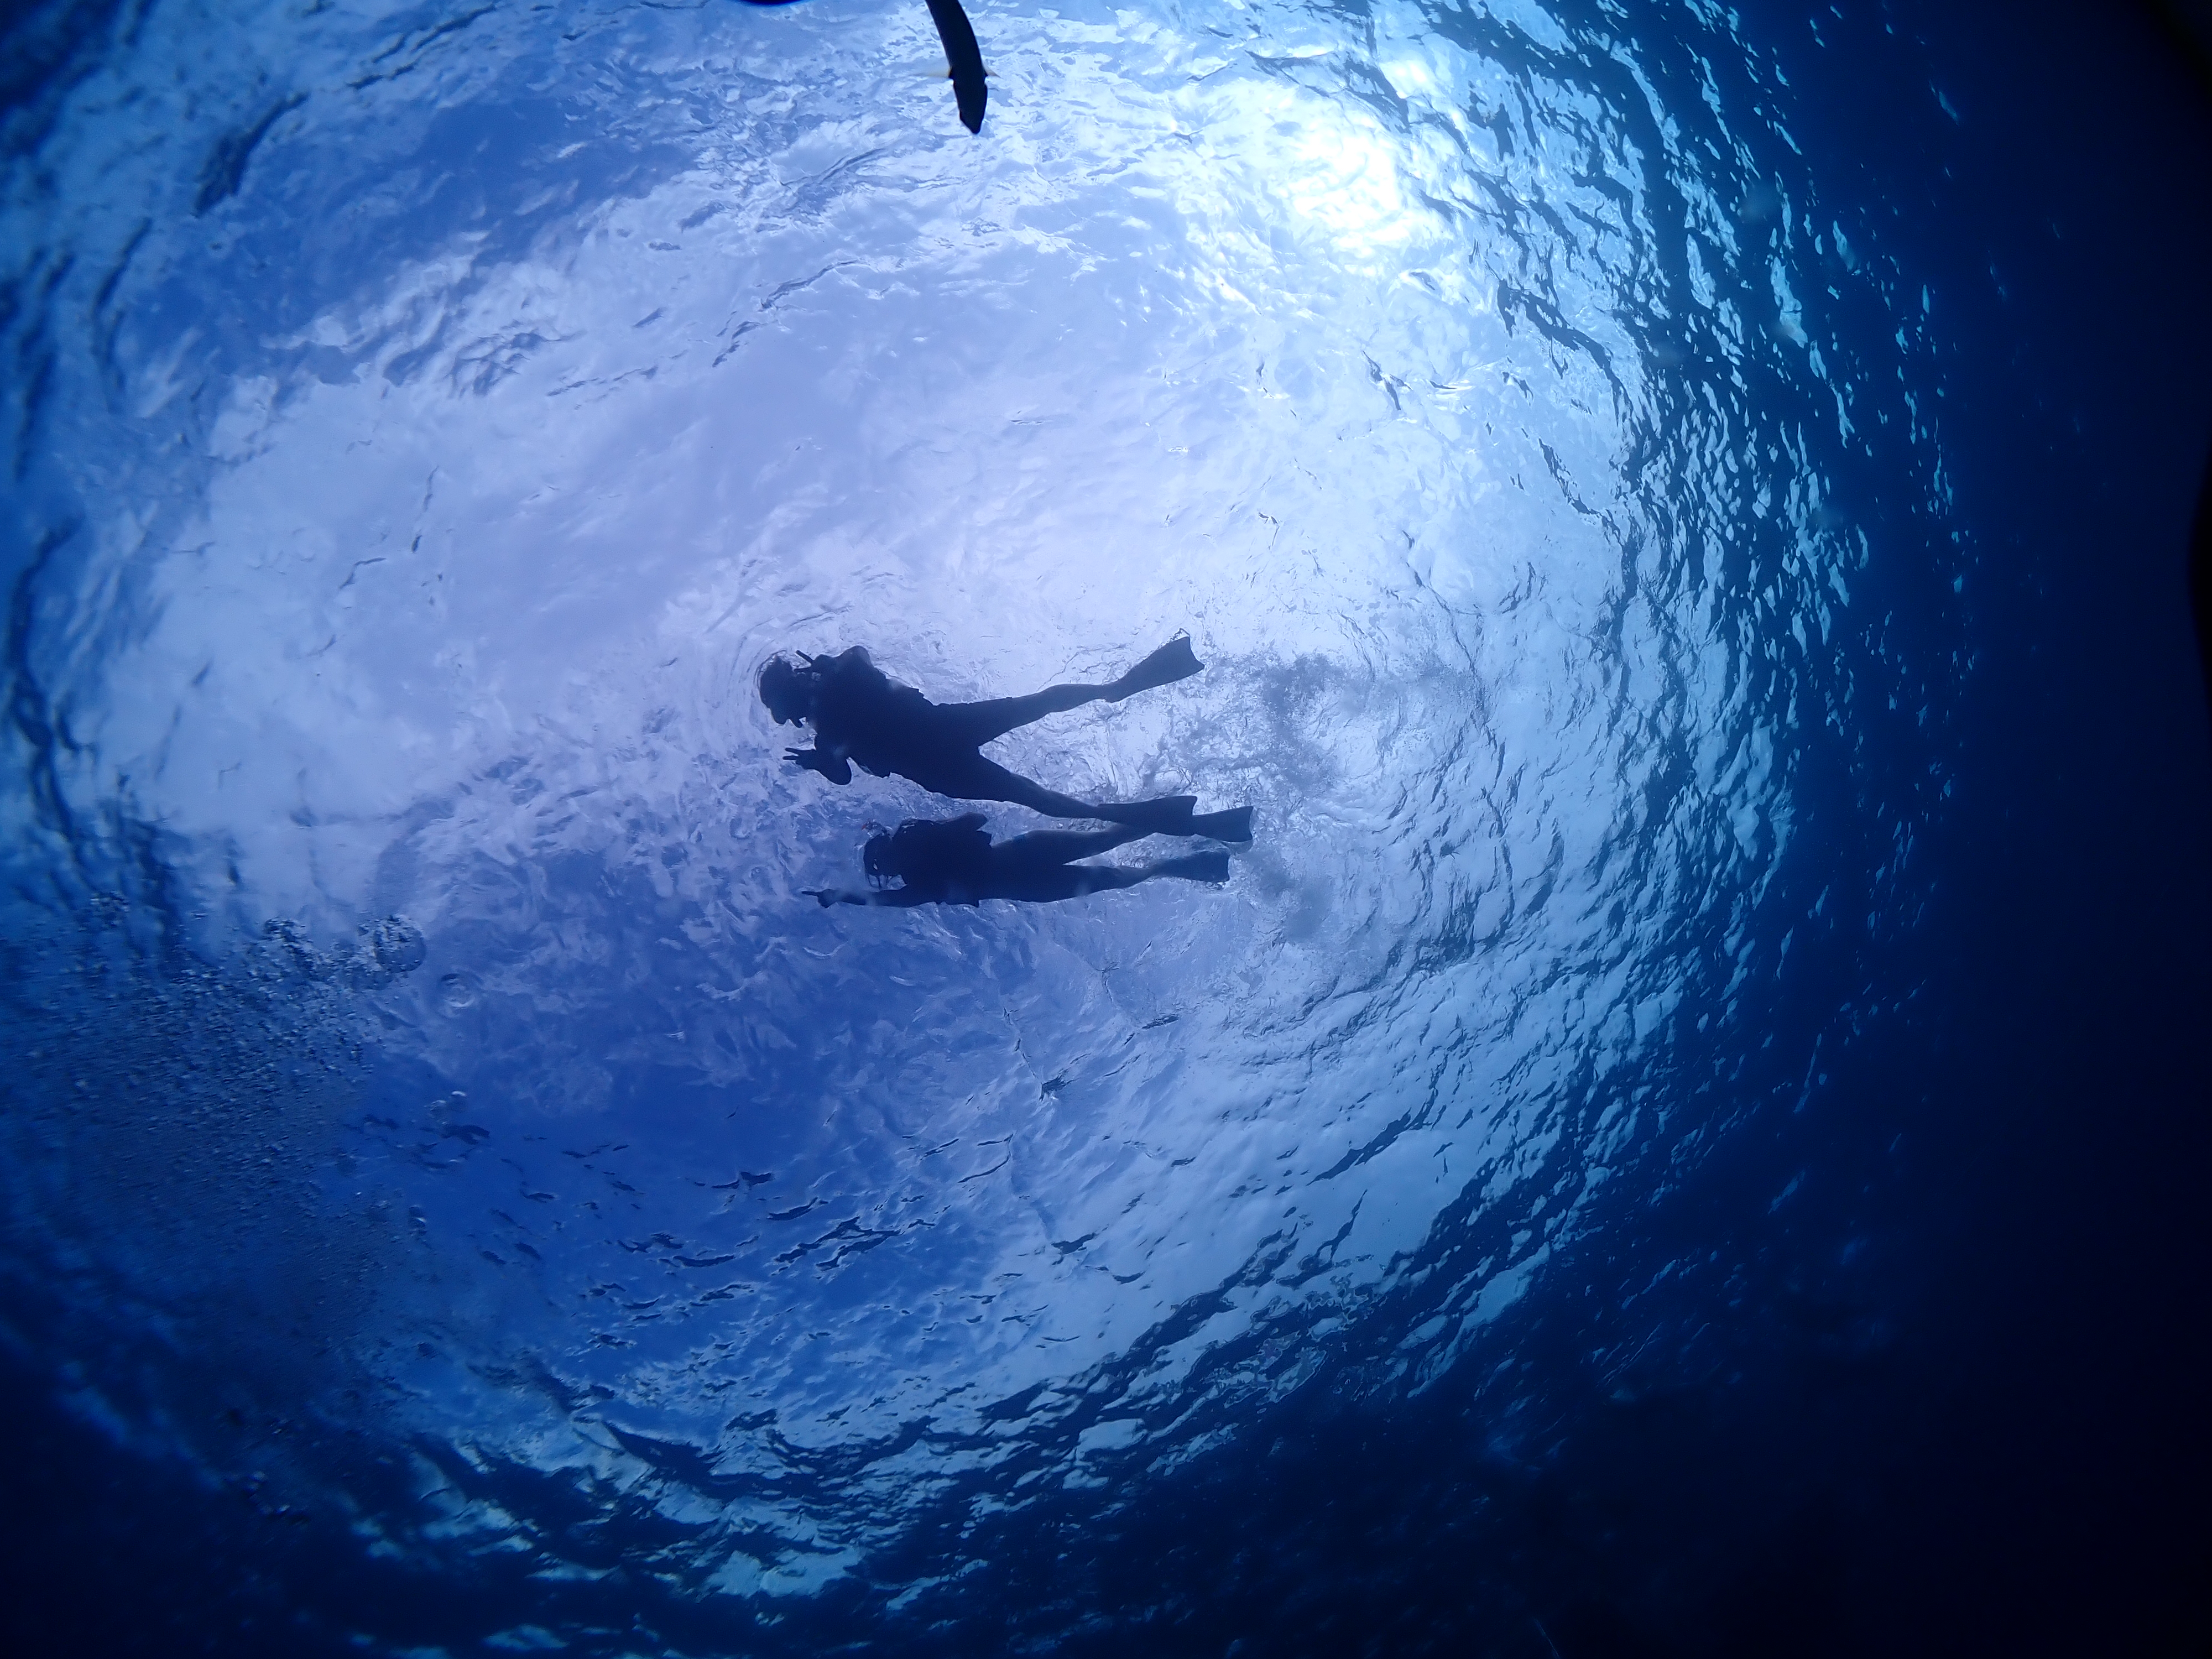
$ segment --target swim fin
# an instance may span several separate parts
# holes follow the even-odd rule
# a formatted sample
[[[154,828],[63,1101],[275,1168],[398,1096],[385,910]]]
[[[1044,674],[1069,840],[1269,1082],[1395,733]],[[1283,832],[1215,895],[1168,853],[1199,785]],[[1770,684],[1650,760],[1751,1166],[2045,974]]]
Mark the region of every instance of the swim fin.
[[[988,100],[987,76],[973,27],[958,0],[926,0],[940,39],[953,84],[959,118],[972,134],[980,134]]]
[[[1204,665],[1196,659],[1188,635],[1181,635],[1152,653],[1115,681],[1111,700],[1119,701],[1140,691],[1168,684],[1199,673]]]
[[[1218,884],[1227,882],[1231,874],[1229,857],[1225,852],[1212,850],[1162,861],[1152,866],[1150,873],[1154,876],[1170,876],[1194,881]]]
[[[1191,834],[1196,797],[1190,795],[1178,795],[1139,802],[1105,804],[1096,809],[1097,816],[1109,822],[1155,833],[1180,836]]]
[[[1252,839],[1252,808],[1249,805],[1202,815],[1194,814],[1188,822],[1188,833],[1231,843],[1249,843]]]

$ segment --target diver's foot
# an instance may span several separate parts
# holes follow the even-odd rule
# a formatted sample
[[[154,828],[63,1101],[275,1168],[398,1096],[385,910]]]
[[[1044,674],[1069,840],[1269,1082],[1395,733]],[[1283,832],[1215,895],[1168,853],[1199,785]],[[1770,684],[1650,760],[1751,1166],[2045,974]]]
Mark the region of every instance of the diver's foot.
[[[1204,665],[1196,659],[1188,635],[1181,635],[1152,653],[1115,682],[1110,700],[1121,701],[1140,691],[1167,684],[1198,674]]]
[[[1231,872],[1229,856],[1225,852],[1216,849],[1164,860],[1154,866],[1151,873],[1212,884],[1226,883]]]
[[[1248,805],[1202,815],[1193,814],[1187,833],[1231,843],[1249,843],[1252,839],[1252,808]]]

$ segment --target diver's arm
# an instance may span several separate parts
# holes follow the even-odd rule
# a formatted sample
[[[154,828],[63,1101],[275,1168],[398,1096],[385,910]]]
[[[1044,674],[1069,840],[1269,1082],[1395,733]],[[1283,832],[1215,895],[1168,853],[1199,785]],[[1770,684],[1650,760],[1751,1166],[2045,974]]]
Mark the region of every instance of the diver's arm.
[[[815,771],[835,785],[849,785],[852,776],[849,762],[842,753],[821,749],[818,744],[815,747],[804,749],[790,748],[786,750],[786,759],[805,769]]]
[[[787,749],[787,761],[816,772],[835,785],[849,785],[852,776],[850,736],[844,729],[848,718],[843,711],[852,700],[854,682],[881,678],[861,647],[855,647],[832,657],[809,657],[806,661],[813,683],[805,716],[815,729],[812,747]]]

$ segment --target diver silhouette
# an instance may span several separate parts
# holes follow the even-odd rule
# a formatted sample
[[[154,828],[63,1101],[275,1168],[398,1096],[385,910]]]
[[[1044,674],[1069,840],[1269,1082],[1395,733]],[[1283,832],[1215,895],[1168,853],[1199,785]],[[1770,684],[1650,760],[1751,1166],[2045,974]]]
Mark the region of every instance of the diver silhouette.
[[[940,705],[885,675],[858,646],[832,656],[775,655],[760,671],[758,693],[777,724],[813,724],[814,746],[786,750],[786,759],[842,786],[850,782],[853,763],[876,776],[899,775],[938,794],[960,799],[1001,801],[1029,807],[1049,817],[1100,819],[1151,833],[1207,836],[1236,842],[1250,839],[1249,807],[1195,815],[1195,797],[1179,795],[1139,802],[1087,803],[1046,787],[983,757],[981,745],[1051,714],[1099,701],[1115,702],[1201,672],[1187,636],[1179,635],[1114,681],[1104,684],[1058,684],[1025,696]]]
[[[863,866],[872,883],[870,890],[801,890],[826,908],[834,904],[908,908],[927,903],[975,905],[988,898],[1024,902],[1050,902],[1126,887],[1164,876],[1217,884],[1228,879],[1228,854],[1217,848],[1134,866],[1081,865],[1073,862],[1146,836],[1151,831],[1127,827],[1093,831],[1031,831],[997,843],[983,828],[985,816],[970,812],[949,820],[905,820],[896,831],[872,836],[863,850]],[[903,884],[895,888],[881,884],[895,877]]]

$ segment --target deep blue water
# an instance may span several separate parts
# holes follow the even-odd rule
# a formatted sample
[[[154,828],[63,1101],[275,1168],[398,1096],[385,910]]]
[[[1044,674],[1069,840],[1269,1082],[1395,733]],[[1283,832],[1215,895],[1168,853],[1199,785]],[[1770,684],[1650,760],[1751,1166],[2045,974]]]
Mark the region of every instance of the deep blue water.
[[[12,1422],[5,1626],[23,1651],[689,1654],[2193,1653],[2212,1642],[2204,1395],[2212,759],[2182,556],[2212,422],[2212,114],[2187,56],[2143,14],[2032,7],[1203,6],[974,12],[996,79],[981,137],[958,130],[920,6],[201,7],[174,1],[27,9],[6,53],[7,744],[0,1338]],[[854,880],[862,823],[930,809],[909,785],[793,775],[750,686],[767,653],[855,643],[945,697],[1113,672],[1179,627],[1209,664],[1198,680],[1019,735],[1008,758],[1089,794],[1185,787],[1260,815],[1224,890],[1163,883],[1046,910],[823,915],[798,890]]]

